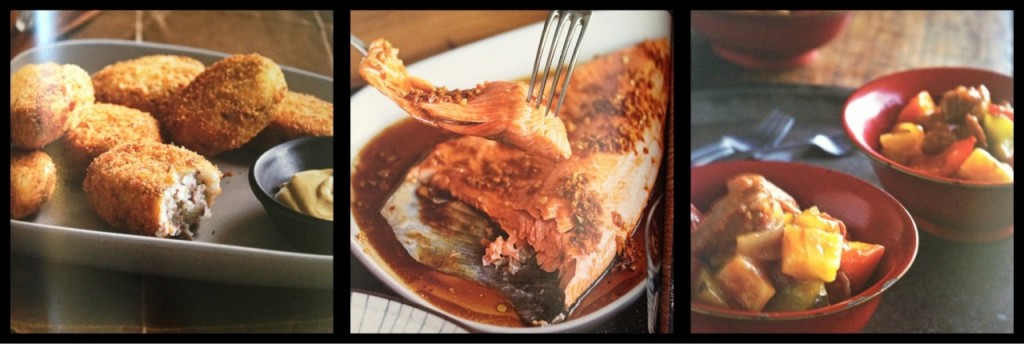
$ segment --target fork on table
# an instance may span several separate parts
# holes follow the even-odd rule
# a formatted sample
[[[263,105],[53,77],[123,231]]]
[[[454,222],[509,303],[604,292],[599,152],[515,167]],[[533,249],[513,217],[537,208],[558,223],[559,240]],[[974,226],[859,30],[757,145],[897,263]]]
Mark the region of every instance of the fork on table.
[[[767,117],[762,119],[753,131],[743,135],[725,135],[720,140],[691,151],[691,166],[700,166],[720,159],[735,153],[774,148],[779,145],[794,125],[795,118],[776,109]]]

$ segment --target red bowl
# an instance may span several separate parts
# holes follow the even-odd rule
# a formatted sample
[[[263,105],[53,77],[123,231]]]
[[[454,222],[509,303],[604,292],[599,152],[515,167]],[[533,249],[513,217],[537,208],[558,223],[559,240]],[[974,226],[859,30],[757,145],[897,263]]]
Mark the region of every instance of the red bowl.
[[[938,103],[943,93],[960,85],[969,86],[986,85],[994,101],[1013,100],[1013,78],[989,71],[966,68],[927,68],[900,72],[876,79],[857,89],[846,101],[843,112],[843,123],[848,136],[872,162],[872,166],[884,188],[909,210],[923,230],[951,241],[973,243],[999,240],[1012,235],[1014,218],[1013,183],[975,182],[920,174],[880,154],[879,136],[894,127],[899,113],[910,98],[926,89]]]
[[[691,169],[691,202],[706,213],[716,200],[726,194],[726,181],[737,174],[751,172],[761,174],[795,198],[802,209],[813,206],[845,222],[851,239],[885,246],[885,252],[868,288],[847,300],[826,307],[797,312],[758,312],[724,308],[691,301],[691,332],[754,332],[758,333],[847,332],[859,332],[873,315],[884,292],[902,277],[914,261],[918,246],[917,230],[914,222],[906,210],[890,195],[865,181],[843,173],[815,166],[793,163],[750,161],[711,164]]]
[[[693,29],[708,40],[714,52],[726,60],[750,69],[782,69],[798,67],[811,63],[817,57],[817,49],[835,38],[847,25],[851,16],[850,11],[794,11],[786,15],[756,12],[738,11],[691,11],[691,21]]]

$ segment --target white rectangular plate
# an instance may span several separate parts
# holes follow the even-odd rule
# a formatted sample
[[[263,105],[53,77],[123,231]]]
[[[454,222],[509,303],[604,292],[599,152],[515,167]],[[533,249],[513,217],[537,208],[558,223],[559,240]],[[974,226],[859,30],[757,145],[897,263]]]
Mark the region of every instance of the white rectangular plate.
[[[79,184],[61,180],[52,199],[45,204],[39,213],[22,220],[11,220],[11,251],[53,261],[86,265],[123,271],[236,284],[333,289],[333,256],[299,253],[278,233],[250,188],[248,181],[248,169],[258,155],[240,150],[209,159],[226,175],[222,182],[223,191],[212,207],[213,216],[201,223],[194,241],[163,239],[118,233],[101,220],[91,208]],[[11,60],[11,73],[29,63],[53,62],[78,65],[91,74],[112,63],[153,54],[169,54],[193,57],[208,66],[229,55],[219,52],[172,45],[115,40],[74,40],[35,48],[21,54]],[[290,90],[310,94],[333,103],[333,79],[291,67],[281,66]],[[60,157],[58,143],[47,146],[44,150],[56,160]]]
[[[494,80],[513,80],[528,76],[532,68],[543,24],[542,22],[476,42],[415,63],[407,68],[409,74],[449,88],[471,88],[480,82]],[[579,58],[581,64],[596,56],[632,46],[644,40],[670,37],[672,21],[670,13],[659,11],[594,11],[586,32]],[[511,328],[490,325],[464,319],[435,307],[399,281],[390,269],[382,268],[370,254],[371,247],[364,247],[356,237],[361,231],[352,216],[350,227],[351,252],[374,274],[398,294],[422,306],[457,320],[475,331],[490,332],[555,332],[580,331],[606,320],[638,298],[643,292],[643,283],[602,309],[583,317],[547,327]],[[387,127],[409,115],[374,88],[366,87],[351,97],[351,134],[350,169],[355,172],[356,155],[369,141]]]

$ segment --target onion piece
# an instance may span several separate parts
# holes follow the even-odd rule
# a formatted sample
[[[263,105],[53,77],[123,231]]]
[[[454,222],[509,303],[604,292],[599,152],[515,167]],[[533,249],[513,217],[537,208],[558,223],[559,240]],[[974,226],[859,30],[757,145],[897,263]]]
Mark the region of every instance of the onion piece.
[[[779,259],[781,256],[781,247],[780,243],[783,233],[783,225],[778,226],[778,227],[764,231],[748,233],[737,236],[737,246],[736,250],[737,254],[745,256],[755,260],[770,261]]]
[[[703,214],[691,203],[691,210],[690,208],[691,214],[691,234],[693,234],[697,229],[703,218]]]

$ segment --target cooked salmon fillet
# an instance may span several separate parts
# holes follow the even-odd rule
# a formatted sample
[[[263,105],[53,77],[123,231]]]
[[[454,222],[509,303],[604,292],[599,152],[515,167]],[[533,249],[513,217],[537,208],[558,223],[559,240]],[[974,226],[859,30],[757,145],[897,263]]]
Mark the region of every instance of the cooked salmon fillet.
[[[383,39],[378,39],[370,43],[367,57],[360,64],[359,73],[367,82],[395,102],[413,117],[427,124],[461,134],[485,137],[502,141],[522,150],[557,160],[567,159],[572,155],[564,124],[557,116],[545,115],[543,106],[539,108],[530,106],[527,102],[527,85],[522,82],[494,81],[486,82],[468,90],[448,90],[443,87],[436,87],[428,81],[408,75],[403,63],[397,56],[399,50]]]
[[[422,184],[449,192],[452,196],[477,208],[499,226],[505,235],[487,243],[483,264],[514,267],[533,257],[544,271],[558,272],[564,309],[569,309],[607,269],[640,219],[654,185],[664,148],[663,128],[669,95],[670,49],[666,38],[640,44],[577,66],[560,117],[565,123],[573,154],[566,160],[557,161],[479,137],[463,137],[439,144],[417,165],[408,172],[404,183]]]

